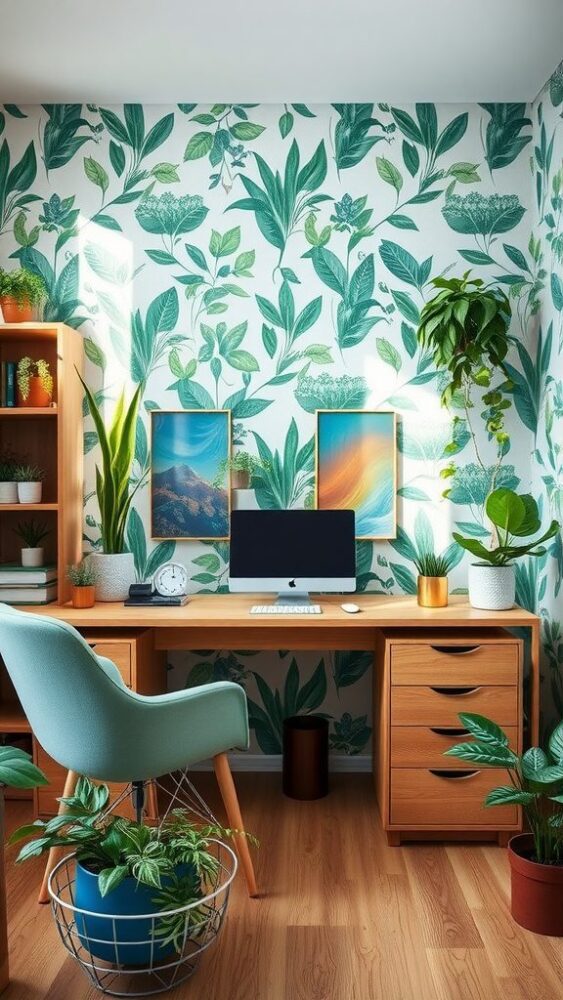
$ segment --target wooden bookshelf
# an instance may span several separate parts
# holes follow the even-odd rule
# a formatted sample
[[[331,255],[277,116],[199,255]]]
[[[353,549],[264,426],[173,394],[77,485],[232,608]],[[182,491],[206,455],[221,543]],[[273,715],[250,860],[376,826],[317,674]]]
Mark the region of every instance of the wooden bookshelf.
[[[10,449],[23,461],[39,465],[46,473],[41,504],[0,504],[0,563],[19,563],[21,543],[13,531],[22,515],[31,514],[47,522],[50,532],[44,543],[46,564],[57,564],[58,587],[57,604],[64,604],[70,597],[70,586],[66,578],[67,565],[79,560],[82,552],[83,480],[82,388],[76,371],[83,372],[83,342],[80,334],[63,323],[24,323],[20,324],[0,324],[0,361],[18,361],[21,357],[45,358],[49,363],[54,383],[53,394],[54,406],[40,408],[0,407],[0,450]],[[6,730],[0,720],[0,732]]]

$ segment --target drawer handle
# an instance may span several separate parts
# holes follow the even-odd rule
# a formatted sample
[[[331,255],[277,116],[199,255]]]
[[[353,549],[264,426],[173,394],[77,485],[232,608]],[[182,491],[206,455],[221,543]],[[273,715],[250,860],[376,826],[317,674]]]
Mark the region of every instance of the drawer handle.
[[[468,729],[462,728],[434,727],[430,727],[430,731],[437,735],[455,737],[469,736],[470,732]]]
[[[436,693],[448,696],[465,696],[476,692],[480,690],[480,686],[465,687],[461,686],[450,687],[432,686],[429,688]]]
[[[429,769],[431,774],[437,777],[452,780],[458,780],[467,779],[475,776],[480,773],[479,769],[471,770],[462,770],[454,771],[438,769]]]
[[[477,651],[482,647],[479,645],[456,646],[438,645],[431,645],[430,648],[439,653],[450,655],[461,655],[468,654]]]

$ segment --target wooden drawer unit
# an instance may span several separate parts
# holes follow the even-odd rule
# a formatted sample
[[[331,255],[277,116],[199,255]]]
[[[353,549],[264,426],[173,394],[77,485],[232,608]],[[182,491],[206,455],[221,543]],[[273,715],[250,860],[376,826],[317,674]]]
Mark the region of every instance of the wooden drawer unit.
[[[118,633],[109,629],[102,631],[83,631],[83,635],[96,654],[110,659],[118,668],[126,685],[139,693],[149,695],[166,692],[166,669],[164,653],[154,650],[154,631],[146,629],[120,629]],[[62,795],[67,771],[52,759],[34,737],[34,760],[47,776],[50,785],[34,789],[35,812],[39,817],[47,818],[58,813],[58,798]],[[108,782],[112,799],[116,798],[125,787],[121,784]],[[124,803],[119,812],[133,818],[133,813],[129,803]],[[152,819],[157,814],[149,801],[149,815]]]
[[[379,631],[376,641],[376,668],[374,676],[374,774],[378,804],[391,843],[399,843],[402,839],[463,837],[464,831],[469,837],[504,838],[509,831],[520,829],[520,810],[515,807],[484,808],[483,802],[490,789],[509,780],[504,771],[477,768],[443,754],[452,744],[472,739],[460,722],[459,713],[470,712],[490,717],[506,731],[512,747],[518,751],[522,745],[522,642],[502,629]]]
[[[418,825],[422,828],[430,824],[448,828],[465,828],[489,826],[491,821],[491,812],[483,806],[484,798],[492,788],[506,783],[506,772],[500,769],[480,770],[466,767],[462,770],[452,770],[447,766],[430,770],[415,768],[393,768],[391,772],[391,803],[390,818],[392,824]],[[494,820],[495,828],[500,825],[518,825],[518,812],[515,806],[495,807],[496,815]]]
[[[507,686],[441,686],[391,686],[391,725],[410,726],[459,726],[459,713],[464,712],[476,713],[487,716],[502,726],[516,726],[518,717],[518,689],[517,685]]]
[[[472,742],[473,739],[467,730],[460,727],[439,726],[431,727],[403,726],[392,726],[390,730],[390,768],[418,768],[425,767],[438,768],[467,769],[467,763],[453,757],[444,757],[445,751],[456,744],[463,742]],[[518,749],[518,728],[513,726],[504,728],[512,748]]]

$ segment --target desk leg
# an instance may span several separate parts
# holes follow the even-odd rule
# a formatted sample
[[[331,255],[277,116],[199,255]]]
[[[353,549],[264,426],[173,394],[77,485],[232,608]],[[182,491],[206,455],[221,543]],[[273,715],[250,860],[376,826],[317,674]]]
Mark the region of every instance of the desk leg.
[[[540,740],[540,688],[541,666],[541,623],[537,622],[531,626],[531,663],[530,686],[530,723],[529,736],[531,746],[538,745]]]

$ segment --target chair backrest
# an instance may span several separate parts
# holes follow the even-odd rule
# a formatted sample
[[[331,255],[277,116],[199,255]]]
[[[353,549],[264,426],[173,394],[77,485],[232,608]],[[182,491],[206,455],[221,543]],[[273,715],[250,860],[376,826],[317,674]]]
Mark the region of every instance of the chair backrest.
[[[101,779],[109,778],[125,748],[124,741],[131,742],[131,728],[123,724],[128,713],[130,698],[128,690],[112,680],[100,665],[97,658],[86,642],[72,626],[52,618],[21,611],[0,603],[0,653],[34,733],[45,750],[53,759],[66,768]]]

